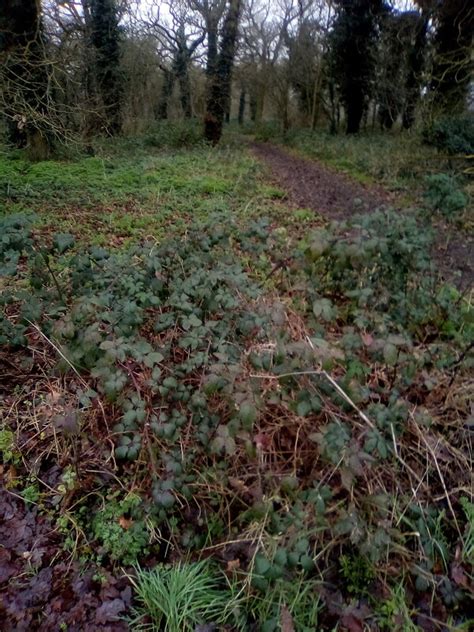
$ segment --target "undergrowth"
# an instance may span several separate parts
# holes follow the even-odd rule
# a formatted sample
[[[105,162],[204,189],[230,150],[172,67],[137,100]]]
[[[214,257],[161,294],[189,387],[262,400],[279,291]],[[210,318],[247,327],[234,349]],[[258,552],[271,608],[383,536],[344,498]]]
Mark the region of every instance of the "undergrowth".
[[[266,219],[261,212],[230,217],[226,207],[189,220],[184,232],[160,241],[146,238],[120,249],[79,242],[70,232],[43,235],[30,214],[1,218],[2,317],[0,324],[1,357],[8,368],[0,431],[6,485],[18,495],[33,485],[35,507],[55,521],[67,555],[108,568],[126,566],[136,590],[135,622],[144,629],[190,629],[214,623],[244,630],[332,629],[339,623],[373,629],[412,629],[427,622],[466,623],[472,602],[472,513],[470,408],[473,331],[471,299],[439,281],[429,259],[430,232],[420,230],[417,218],[386,211],[301,233],[275,216]],[[228,172],[209,188],[211,200],[236,184]]]

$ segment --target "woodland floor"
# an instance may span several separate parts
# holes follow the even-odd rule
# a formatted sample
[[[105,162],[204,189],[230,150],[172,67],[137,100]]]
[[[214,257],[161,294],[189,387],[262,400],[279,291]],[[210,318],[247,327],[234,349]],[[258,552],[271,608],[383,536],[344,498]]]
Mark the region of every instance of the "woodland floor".
[[[266,142],[253,142],[250,146],[255,155],[267,166],[268,174],[272,181],[286,192],[285,200],[290,207],[310,209],[330,220],[340,221],[350,219],[354,214],[370,212],[380,207],[402,209],[405,205],[398,197],[396,193],[376,183],[363,184],[334,168],[323,165],[320,161],[300,156],[280,146]],[[437,224],[438,234],[433,247],[433,256],[444,276],[464,291],[474,286],[474,236],[472,232],[462,234],[438,219]]]
[[[86,632],[119,632],[129,629],[119,618],[128,612],[132,598],[131,586],[115,564],[97,565],[93,562],[84,568],[84,559],[78,559],[64,547],[64,530],[58,530],[55,501],[44,511],[36,496],[28,503],[24,502],[24,491],[12,485],[22,464],[11,462],[0,466],[0,535],[0,631],[5,632],[51,631]],[[154,200],[165,209],[162,222],[132,190],[127,199],[102,202],[92,199],[82,203],[60,201],[52,205],[41,200],[42,193],[32,199],[40,215],[46,217],[46,223],[37,230],[37,235],[48,234],[53,226],[76,233],[79,240],[86,234],[91,242],[118,247],[162,230],[170,234],[184,232],[194,205],[199,203],[205,209],[215,203],[217,209],[228,202],[230,214],[235,211],[232,195],[238,196],[237,185],[245,190],[245,177],[240,184],[229,166],[223,180],[218,180],[219,158],[214,158],[207,173],[196,176],[190,186],[186,178],[193,178],[191,157],[184,169],[168,174],[166,165],[160,170],[154,163],[146,167],[151,175],[163,173],[174,185],[155,194]],[[321,218],[339,221],[348,219],[356,213],[365,213],[379,207],[402,208],[396,193],[379,184],[363,183],[321,162],[303,157],[278,145],[251,141],[251,151],[265,166],[264,178],[258,173],[258,207],[256,217],[270,209],[276,223],[294,230],[298,236],[322,224]],[[30,338],[35,363],[28,364],[21,356],[1,352],[0,397],[5,418],[19,410],[18,419],[27,414],[17,392],[33,402],[38,389],[43,389],[41,408],[33,412],[35,416],[46,410],[51,419],[62,401],[55,391],[54,381],[49,382],[45,377],[53,363],[40,348],[43,340]],[[448,278],[455,269],[461,273],[453,280],[462,290],[473,286],[474,279],[474,243],[471,237],[457,235],[455,228],[447,228],[439,221],[439,234],[433,254]],[[42,443],[37,450],[34,446],[45,438],[32,423],[27,430],[15,429],[16,436],[21,438],[36,491],[38,484],[50,498],[61,483],[67,460],[55,463],[53,440],[47,449]],[[318,628],[363,631],[367,607],[359,603],[345,612],[340,592],[334,589],[334,603],[329,599],[332,620],[342,620],[342,626]],[[433,605],[425,594],[413,603],[418,613],[417,624],[425,631],[455,629],[438,626],[436,621],[447,617],[443,605]],[[294,211],[309,210],[322,217],[300,220],[287,217],[287,209]],[[94,477],[104,489],[117,476],[105,474]],[[186,193],[191,200],[174,216],[176,204]],[[241,202],[243,218],[255,202],[250,198]],[[21,196],[11,198],[12,208],[23,204]],[[459,586],[465,587],[467,580],[459,569]],[[67,388],[72,391],[74,375]],[[100,206],[100,218],[93,218]]]

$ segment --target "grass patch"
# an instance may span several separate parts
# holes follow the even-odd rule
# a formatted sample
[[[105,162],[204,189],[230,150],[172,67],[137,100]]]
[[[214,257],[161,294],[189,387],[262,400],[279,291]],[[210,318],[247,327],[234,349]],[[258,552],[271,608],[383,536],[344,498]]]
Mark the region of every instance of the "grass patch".
[[[164,628],[170,632],[193,632],[198,627],[211,623],[215,625],[224,624],[238,616],[239,599],[226,583],[225,576],[218,574],[208,561],[190,563],[179,563],[173,566],[160,566],[150,571],[137,569],[136,576],[131,578],[136,590],[138,606],[131,624],[134,630],[159,630]]]
[[[24,212],[37,214],[37,229],[44,234],[52,230],[73,233],[80,243],[100,245],[110,244],[120,247],[151,235],[160,240],[171,234],[184,234],[189,223],[196,219],[205,219],[216,212],[226,212],[233,218],[254,218],[271,211],[272,206],[283,222],[292,220],[283,209],[278,210],[278,201],[282,193],[260,181],[258,164],[243,153],[226,149],[214,150],[204,147],[198,147],[187,150],[148,152],[141,146],[129,155],[119,153],[115,144],[101,146],[102,157],[84,157],[74,161],[30,163],[15,155],[4,154],[0,156],[0,193],[3,213],[8,215]],[[217,172],[225,174],[216,177]]]
[[[445,167],[447,160],[432,148],[423,145],[416,134],[363,133],[357,136],[336,135],[320,132],[310,132],[302,130],[290,133],[284,142],[309,156],[320,160],[347,173],[364,184],[377,182],[402,191],[419,188],[419,178],[432,171],[440,171]]]

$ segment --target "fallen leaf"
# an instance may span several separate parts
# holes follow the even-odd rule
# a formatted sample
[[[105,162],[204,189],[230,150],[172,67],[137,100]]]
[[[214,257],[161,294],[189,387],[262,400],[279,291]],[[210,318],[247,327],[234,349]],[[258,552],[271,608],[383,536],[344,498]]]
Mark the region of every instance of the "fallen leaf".
[[[248,492],[248,488],[242,480],[234,477],[230,477],[229,479],[229,483],[233,489],[234,488],[237,491],[241,493]]]
[[[364,628],[362,622],[352,614],[347,614],[342,617],[341,622],[344,627],[350,632],[363,632]]]
[[[270,449],[272,442],[272,440],[270,436],[263,433],[258,433],[254,438],[255,444],[258,450],[262,450],[266,451]]]
[[[117,598],[110,601],[105,602],[97,609],[95,618],[96,624],[103,625],[111,621],[115,621],[119,619],[119,614],[125,610],[125,605],[121,599]]]
[[[53,423],[57,430],[62,432],[66,436],[78,435],[80,428],[80,420],[77,411],[73,410],[67,410],[64,414],[60,415],[56,415],[53,420]]]
[[[372,613],[368,606],[364,604],[358,605],[351,605],[345,608],[341,621],[342,625],[350,632],[364,632],[364,622]]]
[[[133,520],[132,519],[128,519],[123,516],[122,515],[119,519],[119,524],[124,530],[128,530],[133,524]]]
[[[456,584],[461,587],[468,588],[469,582],[464,570],[461,565],[454,563],[451,568],[451,577]]]
[[[228,572],[232,572],[240,568],[240,560],[238,559],[233,559],[235,560],[230,560],[227,562],[227,566],[226,569]]]
[[[11,487],[18,476],[17,477],[17,472],[16,468],[12,465],[11,465],[6,473],[6,485],[7,487]]]
[[[281,610],[280,616],[280,620],[281,632],[295,632],[295,629],[292,616],[288,609],[286,605],[284,605]]]

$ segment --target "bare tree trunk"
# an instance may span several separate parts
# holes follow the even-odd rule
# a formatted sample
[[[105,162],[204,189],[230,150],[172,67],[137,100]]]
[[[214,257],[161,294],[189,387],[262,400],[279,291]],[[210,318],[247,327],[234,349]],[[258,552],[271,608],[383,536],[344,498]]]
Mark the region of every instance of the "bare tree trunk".
[[[323,74],[321,65],[319,65],[314,86],[314,87],[311,116],[311,130],[314,131],[317,125],[319,117],[320,112],[321,98],[321,91]]]
[[[240,93],[239,101],[238,118],[238,124],[243,126],[245,113],[246,98],[246,94],[245,89],[242,89]]]
[[[265,106],[266,94],[266,86],[262,85],[259,90],[257,95],[256,104],[256,121],[259,125],[263,118],[263,114]]]
[[[169,69],[163,68],[164,76],[164,80],[162,88],[161,95],[157,110],[157,119],[164,120],[168,118],[168,107],[169,101],[173,92],[175,79],[175,75],[174,71]]]
[[[257,118],[257,97],[255,93],[251,93],[250,98],[249,106],[250,110],[250,117],[252,122],[256,122]]]
[[[336,134],[338,130],[338,125],[339,125],[337,109],[336,105],[335,90],[334,82],[331,77],[328,84],[330,103],[331,108],[330,113],[331,111],[330,118],[330,134]]]
[[[208,41],[207,50],[207,59],[206,72],[208,76],[214,76],[216,72],[218,56],[218,19],[210,18],[206,21],[207,43]]]
[[[103,124],[107,132],[113,136],[121,131],[121,109],[123,98],[123,78],[120,68],[120,43],[121,35],[117,7],[113,0],[87,0],[90,11],[90,40],[94,53],[94,63],[93,68],[95,85],[102,101],[103,109]]]

